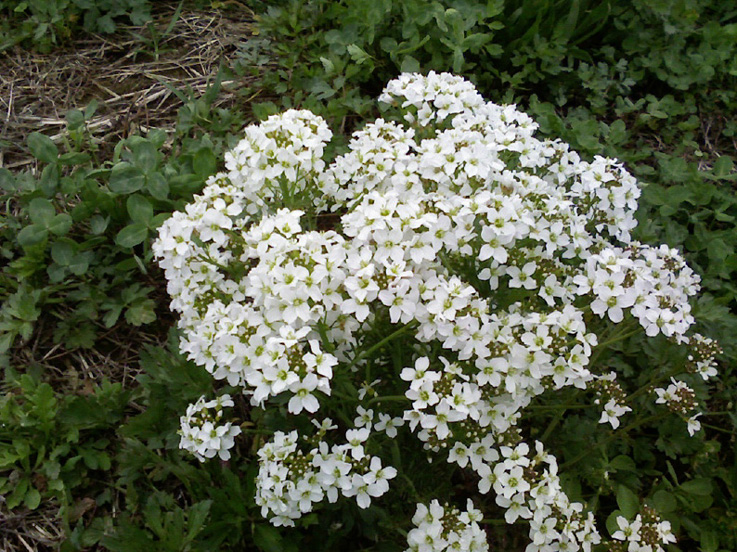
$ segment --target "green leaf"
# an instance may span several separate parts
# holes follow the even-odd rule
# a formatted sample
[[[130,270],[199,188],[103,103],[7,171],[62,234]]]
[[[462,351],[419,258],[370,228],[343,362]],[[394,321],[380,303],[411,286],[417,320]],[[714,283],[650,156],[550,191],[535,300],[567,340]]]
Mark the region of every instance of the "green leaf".
[[[62,236],[68,232],[72,225],[73,220],[72,220],[71,216],[65,213],[62,213],[55,216],[48,228],[50,232],[58,236]]]
[[[400,71],[405,72],[418,72],[420,69],[420,64],[417,59],[410,55],[405,55],[402,60]]]
[[[67,166],[80,165],[90,160],[91,158],[89,154],[81,152],[70,152],[61,155],[59,159],[61,164]]]
[[[29,247],[42,242],[47,238],[48,232],[45,228],[39,225],[33,224],[22,229],[17,235],[18,243],[23,247]]]
[[[50,138],[38,132],[33,132],[28,137],[27,142],[33,156],[40,161],[51,164],[57,160],[58,154],[58,148]]]
[[[262,552],[282,552],[283,548],[282,543],[282,537],[280,533],[276,528],[269,525],[260,524],[255,526],[253,534],[253,542]]]
[[[51,254],[53,261],[62,266],[69,266],[76,255],[76,248],[74,243],[67,240],[53,242],[51,249]]]
[[[192,541],[202,529],[209,513],[212,504],[212,500],[205,500],[192,505],[187,511],[188,525],[187,536],[187,540]]]
[[[615,470],[632,471],[632,472],[636,471],[636,465],[634,461],[629,457],[625,455],[619,455],[613,459],[609,462],[609,466]]]
[[[675,497],[670,493],[664,490],[660,490],[655,492],[652,498],[653,505],[659,513],[668,513],[676,509],[677,503]]]
[[[713,168],[713,172],[716,177],[721,178],[730,174],[734,166],[732,159],[729,156],[723,155],[718,158],[714,164]]]
[[[154,198],[159,200],[163,200],[167,199],[169,192],[169,185],[165,177],[159,171],[149,175],[146,178],[146,185],[147,189]]]
[[[712,530],[702,530],[700,536],[700,543],[702,552],[716,552],[719,547],[719,534]]]
[[[135,194],[128,197],[126,204],[129,215],[134,222],[143,224],[149,228],[153,215],[153,208],[148,199],[139,194]]]
[[[629,519],[633,518],[638,511],[640,506],[638,497],[634,492],[624,485],[619,485],[616,494],[617,504],[623,515]]]
[[[127,226],[118,233],[115,239],[116,243],[122,247],[131,248],[141,243],[148,237],[148,228],[144,225],[139,223],[135,223]]]
[[[688,494],[700,496],[709,496],[712,492],[712,484],[710,479],[704,478],[699,478],[685,482],[680,485],[680,489],[684,492]]]
[[[52,203],[48,199],[40,198],[34,198],[29,205],[29,216],[34,223],[45,227],[48,227],[55,215],[56,211]]]
[[[128,323],[132,325],[137,326],[150,323],[156,320],[155,307],[155,302],[150,299],[138,300],[125,311],[125,318]]]
[[[25,496],[24,501],[24,505],[30,510],[35,510],[40,504],[41,500],[41,496],[40,492],[36,489],[32,487],[28,491]]]
[[[103,233],[106,229],[109,223],[109,219],[103,217],[99,215],[94,215],[90,220],[90,226],[91,232],[95,235],[99,235]]]
[[[134,164],[146,174],[151,172],[158,166],[158,154],[154,145],[149,141],[142,141],[132,146],[133,160]]]
[[[212,174],[216,171],[216,158],[212,151],[208,148],[201,148],[194,154],[192,163],[194,172],[199,176],[205,178]]]
[[[139,168],[133,166],[126,162],[122,162],[115,165],[112,169],[110,177],[109,184],[111,191],[120,194],[128,194],[133,193],[141,189],[144,185],[145,181],[145,177]]]

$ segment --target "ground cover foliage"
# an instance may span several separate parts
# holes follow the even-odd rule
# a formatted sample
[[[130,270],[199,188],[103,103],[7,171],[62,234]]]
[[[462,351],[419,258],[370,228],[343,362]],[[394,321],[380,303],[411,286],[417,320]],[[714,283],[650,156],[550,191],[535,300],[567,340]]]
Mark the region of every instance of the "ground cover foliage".
[[[730,2],[675,1],[645,2],[524,2],[310,1],[242,7],[206,6],[242,17],[258,14],[258,34],[241,44],[238,58],[210,77],[208,93],[178,90],[183,106],[165,133],[146,123],[143,130],[100,140],[90,123],[105,106],[81,105],[66,114],[55,132],[26,132],[24,153],[36,161],[0,169],[3,200],[0,342],[5,373],[0,411],[0,483],[3,548],[83,550],[295,550],[305,548],[403,549],[401,534],[386,540],[397,520],[407,520],[414,512],[402,495],[366,510],[338,504],[302,519],[298,530],[279,530],[266,523],[253,500],[257,450],[266,437],[261,432],[286,428],[279,412],[258,413],[238,402],[237,417],[246,425],[233,453],[251,461],[200,464],[178,450],[178,418],[189,403],[213,392],[210,376],[180,355],[162,275],[152,262],[150,242],[160,224],[199,190],[247,121],[292,107],[309,108],[325,118],[338,138],[331,147],[340,153],[349,133],[376,116],[374,99],[384,84],[403,70],[451,70],[474,82],[486,99],[516,104],[540,123],[542,133],[562,138],[584,155],[603,154],[621,159],[643,185],[637,234],[642,241],[677,246],[702,279],[703,292],[693,308],[701,332],[721,341],[720,377],[711,388],[691,382],[704,405],[703,431],[690,438],[680,423],[649,422],[646,410],[612,434],[597,427],[598,415],[573,394],[544,401],[528,431],[541,436],[566,468],[565,490],[572,498],[631,516],[643,504],[652,505],[672,524],[680,542],[671,549],[715,551],[737,548],[737,469],[734,453],[735,348],[735,227],[734,170],[737,61],[737,14]],[[107,31],[86,25],[83,10],[109,11],[108,2],[3,2],[1,7],[22,23],[23,35],[2,40],[48,50],[77,33]],[[674,372],[682,361],[655,342],[633,335],[603,361],[616,370],[626,391],[635,391],[655,376]],[[473,496],[476,483],[461,474],[442,480],[420,457],[406,456],[414,472],[441,496]],[[527,531],[508,528],[492,499],[483,505],[491,548],[524,549]],[[170,22],[184,18],[173,4],[155,30],[138,28],[141,60],[163,56]],[[111,13],[112,24],[122,26],[147,12],[147,2],[129,2],[126,13]],[[226,92],[240,95],[240,107],[217,104]],[[326,542],[326,525],[332,525],[334,538]],[[222,83],[239,82],[237,93]]]

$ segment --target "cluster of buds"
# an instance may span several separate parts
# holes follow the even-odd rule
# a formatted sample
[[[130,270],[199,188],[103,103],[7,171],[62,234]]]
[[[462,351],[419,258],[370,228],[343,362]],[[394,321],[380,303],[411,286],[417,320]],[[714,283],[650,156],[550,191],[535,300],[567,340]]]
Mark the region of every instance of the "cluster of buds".
[[[614,532],[611,540],[605,543],[607,552],[664,552],[663,546],[671,543],[675,543],[676,539],[671,530],[670,522],[661,519],[655,510],[645,506],[641,513],[637,514],[634,520],[630,522],[624,516],[617,516],[618,531]]]
[[[484,532],[477,523],[482,520],[483,516],[481,512],[473,507],[471,500],[467,500],[467,511],[461,512],[458,508],[452,507],[447,504],[441,505],[437,500],[433,500],[429,506],[419,503],[412,521],[415,526],[407,535],[409,548],[404,552],[450,552],[460,550],[471,552],[484,552],[490,550]]]
[[[626,413],[633,410],[625,404],[626,395],[617,381],[615,372],[611,372],[597,378],[593,384],[597,397],[594,403],[600,405],[603,403],[602,412],[599,423],[610,423],[613,429],[617,429],[620,424],[619,418]]]
[[[223,413],[223,408],[235,405],[230,396],[226,394],[207,402],[203,396],[195,403],[188,406],[185,416],[180,417],[180,448],[188,451],[201,461],[217,456],[224,461],[230,458],[230,450],[234,445],[234,438],[241,433],[241,428],[229,422],[220,423]]]
[[[657,396],[656,404],[665,404],[668,409],[677,414],[686,420],[689,434],[692,435],[701,429],[701,425],[697,418],[702,414],[695,412],[698,405],[694,390],[684,382],[671,378],[671,384],[666,388],[655,388],[654,391]]]
[[[689,337],[688,342],[690,352],[686,367],[690,372],[698,374],[705,381],[717,375],[716,362],[716,356],[723,352],[718,343],[714,340],[697,333],[695,333]]]

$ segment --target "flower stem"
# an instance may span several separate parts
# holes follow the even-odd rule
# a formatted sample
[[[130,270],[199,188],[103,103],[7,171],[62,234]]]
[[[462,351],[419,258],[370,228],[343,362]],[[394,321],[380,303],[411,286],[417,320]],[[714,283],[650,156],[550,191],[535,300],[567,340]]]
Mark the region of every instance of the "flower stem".
[[[416,327],[416,323],[412,323],[398,329],[368,349],[356,355],[347,368],[348,369],[352,368],[358,361],[367,356],[380,349],[393,340]]]

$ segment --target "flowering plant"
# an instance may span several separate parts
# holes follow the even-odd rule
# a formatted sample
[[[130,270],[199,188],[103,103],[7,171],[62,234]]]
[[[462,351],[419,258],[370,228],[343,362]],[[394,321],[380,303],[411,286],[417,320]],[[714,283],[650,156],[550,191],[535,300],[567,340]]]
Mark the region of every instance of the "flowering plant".
[[[255,500],[272,524],[290,526],[323,503],[349,498],[364,510],[401,480],[413,490],[411,473],[402,472],[396,438],[411,438],[421,445],[428,459],[452,464],[474,479],[479,494],[493,493],[509,524],[521,518],[529,523],[530,550],[588,550],[601,541],[593,513],[563,492],[556,457],[523,433],[525,415],[538,397],[572,387],[587,391],[601,408],[600,422],[616,429],[631,408],[615,371],[596,362],[609,345],[636,333],[663,337],[690,351],[688,368],[706,380],[715,374],[716,343],[688,330],[694,322],[688,300],[698,292],[699,280],[675,249],[645,245],[632,239],[639,192],[636,181],[618,162],[601,157],[585,162],[562,141],[535,138],[536,123],[513,107],[485,102],[470,83],[451,74],[404,74],[389,83],[378,100],[386,105],[385,115],[354,134],[348,152],[328,163],[323,159],[331,133],[324,121],[310,112],[292,110],[245,129],[245,137],[225,157],[226,171],[211,177],[201,195],[162,225],[154,250],[166,272],[172,309],[180,313],[181,347],[189,357],[248,398],[253,408],[281,411],[286,430],[275,431],[259,449]],[[408,551],[488,550],[480,512],[469,499],[465,510],[420,495],[407,537]],[[230,423],[216,425],[233,401],[228,396],[208,402],[203,398],[181,418],[181,445],[201,460],[217,455],[226,460],[241,428]],[[619,515],[609,548],[653,551],[674,540],[669,524],[646,507],[633,520]],[[699,430],[696,395],[684,381],[674,380],[668,389],[645,389],[685,420],[690,433]]]

